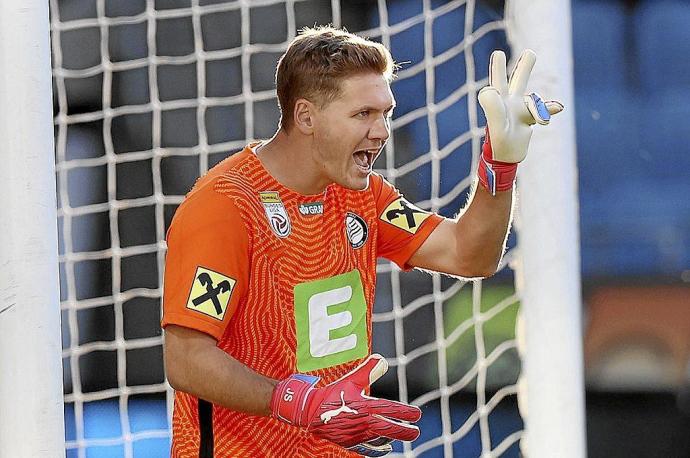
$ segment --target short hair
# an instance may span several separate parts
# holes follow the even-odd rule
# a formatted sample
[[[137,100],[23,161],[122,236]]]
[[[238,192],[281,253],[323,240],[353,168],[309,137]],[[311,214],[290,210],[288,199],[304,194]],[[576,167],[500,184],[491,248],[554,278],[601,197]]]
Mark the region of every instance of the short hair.
[[[295,102],[300,98],[304,98],[321,107],[336,99],[341,94],[341,81],[355,75],[372,72],[384,76],[389,83],[394,78],[397,67],[388,49],[381,44],[331,26],[321,26],[313,28],[303,28],[278,61],[276,73],[276,84],[279,107],[281,111],[280,127],[289,130],[293,123],[293,113]]]

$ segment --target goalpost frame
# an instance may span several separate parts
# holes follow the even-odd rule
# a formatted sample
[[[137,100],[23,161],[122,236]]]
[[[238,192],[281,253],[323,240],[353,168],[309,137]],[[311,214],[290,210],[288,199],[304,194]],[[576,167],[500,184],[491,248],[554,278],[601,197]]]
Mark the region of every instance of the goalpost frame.
[[[570,0],[506,0],[507,37],[516,53],[529,47],[537,53],[537,62],[531,76],[529,90],[537,92],[547,99],[554,98],[563,102],[566,108],[548,128],[536,128],[530,146],[530,151],[518,174],[518,210],[516,224],[518,232],[519,260],[516,266],[517,286],[523,299],[518,331],[522,359],[521,388],[519,402],[525,426],[521,448],[526,457],[535,458],[557,456],[561,458],[580,458],[586,456],[584,382],[583,368],[576,152],[574,106],[571,12]]]
[[[54,161],[48,1],[43,0],[1,0],[0,5],[0,137],[0,247],[0,457],[56,457],[65,455],[64,439],[58,264],[57,221]]]

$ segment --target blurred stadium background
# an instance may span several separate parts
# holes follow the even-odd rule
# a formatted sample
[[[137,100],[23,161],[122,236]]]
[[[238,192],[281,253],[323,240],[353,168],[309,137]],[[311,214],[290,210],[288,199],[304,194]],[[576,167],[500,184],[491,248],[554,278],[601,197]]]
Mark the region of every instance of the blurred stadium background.
[[[279,117],[272,92],[273,74],[290,19],[299,26],[331,21],[331,1],[295,2],[295,18],[286,18],[286,7],[263,2],[250,8],[251,26],[246,32],[238,9],[197,16],[173,14],[177,9],[228,3],[220,1],[160,0],[51,0],[59,205],[84,209],[59,220],[67,442],[76,440],[75,416],[83,416],[85,437],[104,439],[85,456],[123,456],[123,445],[107,441],[124,430],[166,430],[167,424],[159,322],[159,281],[163,260],[158,242],[168,226],[179,200],[156,201],[154,189],[166,196],[184,196],[200,173],[239,149],[247,137],[269,138]],[[690,3],[684,0],[572,0],[572,9],[580,205],[588,450],[590,457],[690,457],[690,182],[690,59]],[[485,332],[488,351],[514,336],[516,308],[511,271],[505,270],[481,286],[488,305],[509,301],[501,315]],[[378,27],[380,1],[371,0],[340,1],[342,22],[354,31]],[[390,45],[395,58],[411,67],[424,57],[424,23],[393,36]],[[454,8],[434,22],[434,53],[440,53],[461,41],[465,8]],[[471,127],[466,97],[438,115],[439,141],[443,146]],[[408,389],[411,399],[437,387],[435,355],[427,355],[408,367]],[[425,105],[422,75],[395,82],[398,118]],[[449,378],[458,379],[474,365],[474,331],[470,330],[449,349]],[[431,307],[420,307],[406,320],[406,348],[418,348],[435,339],[435,335],[412,330],[435,327]],[[401,151],[428,151],[427,121],[422,117],[397,131],[394,141]],[[502,439],[522,427],[513,396],[508,397],[492,416],[492,438]],[[485,77],[490,50],[507,47],[505,32],[495,29],[472,46],[477,81]],[[464,56],[436,68],[436,95],[446,97],[467,76]],[[516,349],[505,351],[488,375],[488,390],[515,382],[520,366]],[[429,167],[422,166],[395,182],[412,201],[424,200],[432,187]],[[447,333],[473,313],[470,283],[445,304]],[[440,185],[443,195],[455,185],[455,171],[470,169],[469,143],[444,159]],[[401,288],[402,304],[415,303],[432,289],[430,276],[412,272]],[[421,13],[423,0],[390,0],[385,3],[390,25]],[[474,2],[474,30],[503,17],[502,0]],[[134,442],[134,456],[166,456],[168,438],[162,433]],[[391,324],[381,323],[375,330],[374,348],[388,356],[396,354]],[[479,428],[475,426],[456,446],[455,456],[480,456]],[[470,390],[455,397],[459,417],[452,419],[454,431],[477,405]],[[247,62],[238,54],[222,52],[240,46],[242,32],[264,47]],[[123,380],[131,390],[128,425],[122,424],[116,392]],[[381,280],[375,311],[384,314],[391,310],[391,281]],[[221,57],[207,61],[202,74],[187,56],[200,48]],[[467,198],[463,191],[439,210],[451,217]],[[422,432],[441,427],[433,405],[426,412]],[[376,387],[381,394],[397,396],[394,373]],[[111,213],[108,200],[126,200],[135,204]],[[84,400],[99,392],[75,414],[74,388]],[[218,100],[200,109],[194,101],[200,95]],[[146,11],[158,10],[153,38]],[[117,270],[110,251],[114,239],[119,247]],[[150,151],[156,147],[170,152],[154,160]],[[103,63],[117,68],[104,80]],[[121,339],[141,343],[123,351]],[[128,108],[149,104],[156,113]],[[93,18],[121,18],[113,25]],[[154,73],[146,62],[157,55]],[[99,300],[117,295],[120,304]],[[431,1],[432,8],[442,8],[446,1]],[[504,456],[518,456],[515,445]],[[249,89],[253,103],[242,102]],[[114,114],[105,126],[103,112]],[[113,171],[106,162],[118,157]],[[71,448],[67,456],[83,456]],[[200,144],[208,154],[198,154]]]

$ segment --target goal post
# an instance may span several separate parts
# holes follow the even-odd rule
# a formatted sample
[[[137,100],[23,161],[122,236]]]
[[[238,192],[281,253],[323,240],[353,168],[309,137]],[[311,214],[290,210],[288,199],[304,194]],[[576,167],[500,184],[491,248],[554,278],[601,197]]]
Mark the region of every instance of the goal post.
[[[533,136],[528,157],[520,167],[518,182],[518,208],[516,219],[519,241],[519,260],[516,266],[517,284],[522,300],[519,343],[521,347],[523,388],[519,398],[525,426],[521,448],[527,457],[556,456],[566,458],[586,457],[580,277],[577,182],[570,0],[507,0],[506,11],[508,38],[515,51],[531,47],[539,57],[530,80],[530,89],[547,98],[557,98],[564,103],[566,110],[557,116],[549,128],[541,129]]]
[[[58,279],[55,173],[53,142],[48,3],[43,0],[3,0],[0,4],[0,154],[2,161],[0,169],[0,457],[64,457],[63,406]]]

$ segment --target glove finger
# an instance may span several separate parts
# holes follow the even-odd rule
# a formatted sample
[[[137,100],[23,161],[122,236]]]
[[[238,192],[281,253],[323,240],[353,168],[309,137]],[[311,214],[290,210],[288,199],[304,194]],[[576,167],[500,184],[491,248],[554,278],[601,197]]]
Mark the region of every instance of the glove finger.
[[[506,109],[500,94],[497,89],[491,86],[488,86],[481,89],[478,96],[479,102],[485,114],[488,124],[493,132],[502,132],[506,130],[507,124]]]
[[[551,115],[554,115],[559,113],[564,110],[564,105],[557,101],[546,101],[545,103],[548,110]]]
[[[377,438],[370,440],[369,440],[365,443],[374,446],[383,446],[389,444],[394,440],[386,437],[377,437]]]
[[[531,72],[536,61],[536,54],[531,49],[526,49],[521,55],[517,62],[509,79],[509,94],[516,94],[521,95],[525,93]]]
[[[505,53],[500,50],[496,50],[490,55],[489,76],[489,85],[492,86],[498,90],[500,94],[507,94],[508,86],[507,74],[506,57]]]
[[[371,457],[380,457],[386,455],[392,451],[392,446],[388,443],[381,445],[375,445],[371,443],[374,441],[368,441],[370,442],[361,443],[349,448],[349,450],[364,456]]]
[[[366,388],[388,371],[388,364],[385,358],[379,354],[372,354],[367,359],[354,369],[338,380],[330,385],[336,384],[346,379],[352,382],[361,388]]]
[[[539,95],[535,93],[531,93],[531,94],[524,96],[525,104],[529,112],[529,116],[525,112],[525,117],[524,121],[529,124],[533,124],[533,120],[542,125],[547,125],[550,121],[551,116],[562,111],[564,107],[560,102],[554,101],[544,102]]]
[[[367,412],[373,415],[378,415],[392,419],[404,421],[415,422],[421,419],[422,413],[419,407],[404,403],[392,400],[375,398],[364,396],[368,401],[365,407]]]
[[[521,121],[526,123],[529,125],[536,123],[543,125],[547,125],[550,121],[551,116],[546,105],[539,95],[533,92],[531,94],[524,96],[524,100],[527,111],[522,110],[522,114],[520,117]]]
[[[420,432],[417,426],[392,420],[378,415],[372,415],[369,420],[369,430],[377,436],[384,436],[390,439],[408,441],[412,441],[419,437]]]

